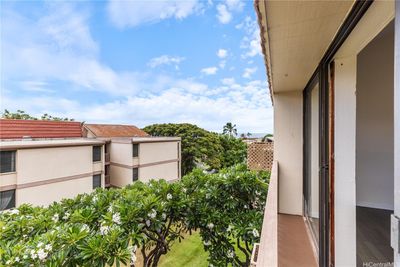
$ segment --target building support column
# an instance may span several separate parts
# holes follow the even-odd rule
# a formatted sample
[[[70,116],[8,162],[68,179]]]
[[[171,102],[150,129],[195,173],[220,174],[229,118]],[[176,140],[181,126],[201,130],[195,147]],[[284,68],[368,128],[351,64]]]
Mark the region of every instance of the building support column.
[[[399,227],[400,223],[400,188],[400,2],[395,1],[395,50],[394,69],[395,73],[394,96],[394,215],[395,215],[392,219],[392,246],[394,249],[394,260],[395,266],[400,267],[400,231]]]

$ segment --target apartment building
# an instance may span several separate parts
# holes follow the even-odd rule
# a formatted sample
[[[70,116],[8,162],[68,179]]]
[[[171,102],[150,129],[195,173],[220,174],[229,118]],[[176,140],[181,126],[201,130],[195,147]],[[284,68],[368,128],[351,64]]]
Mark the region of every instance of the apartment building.
[[[178,137],[151,137],[143,131],[132,125],[85,124],[84,123],[83,130],[84,136],[106,141],[106,153],[110,155],[105,167],[106,175],[110,175],[109,186],[117,187],[123,187],[137,180],[146,182],[152,179],[164,179],[168,181],[175,181],[181,179],[181,139]]]
[[[269,86],[274,107],[274,163],[266,206],[263,228],[255,266],[336,266],[340,267],[361,266],[400,266],[400,23],[400,3],[393,1],[268,1],[256,0],[255,5],[261,32],[261,39]]]
[[[10,120],[0,119],[0,126],[0,181],[0,210],[11,208],[26,203],[37,205],[49,205],[54,201],[58,201],[64,198],[71,198],[81,193],[88,193],[97,187],[104,187],[104,159],[103,152],[105,142],[101,140],[81,138],[81,124],[76,122],[33,121],[25,120]]]

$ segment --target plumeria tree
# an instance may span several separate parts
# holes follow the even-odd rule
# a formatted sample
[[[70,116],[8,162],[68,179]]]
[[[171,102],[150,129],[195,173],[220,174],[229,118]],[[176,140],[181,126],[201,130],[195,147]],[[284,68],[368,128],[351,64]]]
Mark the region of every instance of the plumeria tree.
[[[134,265],[137,260],[136,255],[141,254],[144,267],[157,266],[161,257],[169,252],[173,242],[182,240],[182,232],[200,230],[205,249],[210,252],[210,263],[219,266],[231,263],[235,266],[248,266],[251,247],[258,239],[267,185],[263,175],[247,171],[244,166],[225,170],[218,174],[210,175],[197,170],[183,178],[181,182],[171,183],[164,181],[137,182],[122,189],[97,189],[93,193],[80,195],[73,199],[66,199],[45,208],[23,205],[16,209],[0,212],[0,266],[107,266]],[[236,253],[238,248],[245,256],[245,260],[240,260]]]

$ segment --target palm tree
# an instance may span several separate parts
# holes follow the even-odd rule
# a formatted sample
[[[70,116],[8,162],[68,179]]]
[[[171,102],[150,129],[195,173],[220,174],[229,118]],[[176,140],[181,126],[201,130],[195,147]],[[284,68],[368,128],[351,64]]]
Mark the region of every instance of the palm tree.
[[[237,133],[236,124],[233,125],[231,122],[228,122],[223,128],[223,134],[228,134],[230,137],[237,136]]]

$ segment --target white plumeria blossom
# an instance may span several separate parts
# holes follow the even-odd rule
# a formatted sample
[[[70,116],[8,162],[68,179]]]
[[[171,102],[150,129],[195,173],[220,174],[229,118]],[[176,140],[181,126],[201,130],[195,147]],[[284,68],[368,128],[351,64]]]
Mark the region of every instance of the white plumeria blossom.
[[[103,225],[100,227],[100,231],[101,235],[106,235],[109,231],[110,230],[109,226],[105,226]]]
[[[150,227],[151,224],[150,220],[146,220],[146,223],[147,227]]]
[[[6,261],[6,265],[10,265],[11,264],[11,260],[7,260],[9,261]]]
[[[162,213],[162,218],[164,221],[167,217],[166,213]]]
[[[171,200],[172,198],[172,196],[169,192],[167,195],[167,200]]]
[[[210,230],[214,228],[214,224],[212,223],[208,223],[207,226],[207,228],[211,229]]]
[[[229,258],[233,258],[234,256],[234,252],[231,250],[227,252],[227,257]]]
[[[27,259],[28,257],[28,255],[24,255],[23,258],[23,259]]]
[[[40,260],[44,260],[47,256],[48,255],[47,252],[46,253],[43,249],[39,249],[37,253],[38,257]]]
[[[37,257],[37,255],[35,251],[33,250],[31,250],[30,255],[31,253],[31,258],[34,259],[38,258]]]
[[[253,229],[252,231],[253,235],[255,238],[259,237],[259,233],[257,229]]]
[[[228,232],[230,232],[233,228],[230,224],[226,230]]]
[[[188,189],[184,188],[181,190],[185,193],[188,191],[186,190]]]
[[[67,220],[69,218],[70,214],[71,213],[66,212],[63,217],[64,220]]]
[[[44,244],[43,242],[39,242],[37,245],[38,248],[42,247]]]
[[[83,224],[81,228],[82,231],[89,231],[90,230],[87,224]]]
[[[111,213],[113,212],[113,207],[112,206],[108,206],[110,207],[106,210]]]
[[[50,244],[48,244],[45,246],[45,250],[50,251],[52,250],[52,245]]]
[[[52,219],[54,222],[58,222],[59,218],[59,215],[58,214],[54,214],[52,218]]]
[[[120,214],[119,213],[115,213],[114,215],[113,213],[112,220],[113,222],[119,225],[120,224],[121,224]]]
[[[17,257],[13,260],[16,262],[20,262],[20,258],[18,257]]]
[[[211,244],[211,242],[209,241],[205,241],[202,243],[206,246],[210,246]]]
[[[154,219],[155,218],[157,214],[156,210],[152,209],[152,211],[147,215],[152,219]]]

